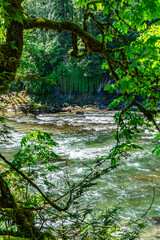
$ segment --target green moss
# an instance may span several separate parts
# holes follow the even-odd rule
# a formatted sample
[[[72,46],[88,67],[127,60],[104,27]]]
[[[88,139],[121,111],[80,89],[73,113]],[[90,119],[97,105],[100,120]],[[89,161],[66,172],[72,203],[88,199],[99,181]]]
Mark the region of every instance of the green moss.
[[[24,238],[19,237],[7,236],[0,236],[0,240],[31,240],[30,238],[26,238],[22,237]],[[44,240],[56,240],[56,237],[54,236],[51,237],[53,238],[45,237]]]
[[[8,236],[4,236],[2,237],[1,235],[0,240],[25,240],[23,239],[27,240],[31,240],[28,238],[14,237]]]

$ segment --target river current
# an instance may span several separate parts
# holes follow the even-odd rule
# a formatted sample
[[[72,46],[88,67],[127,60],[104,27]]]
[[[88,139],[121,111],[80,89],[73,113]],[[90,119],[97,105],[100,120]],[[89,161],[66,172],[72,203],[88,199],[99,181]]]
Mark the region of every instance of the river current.
[[[113,112],[101,111],[86,111],[84,115],[81,115],[73,113],[66,113],[48,114],[39,115],[35,118],[31,116],[9,116],[10,124],[15,128],[12,132],[12,138],[9,144],[5,145],[1,145],[0,149],[7,158],[11,159],[12,157],[17,151],[19,147],[21,139],[25,133],[36,129],[53,133],[54,139],[59,145],[54,148],[55,153],[68,160],[71,168],[68,168],[69,173],[74,180],[80,180],[83,176],[86,170],[86,165],[88,165],[97,158],[108,155],[110,149],[114,146],[115,142],[111,135],[111,132],[114,128]],[[127,159],[122,159],[118,168],[101,177],[97,182],[97,185],[91,188],[84,196],[86,204],[92,203],[92,207],[97,206],[102,209],[118,204],[123,207],[122,219],[127,220],[131,219],[135,220],[143,215],[152,202],[153,196],[153,188],[155,192],[154,203],[146,218],[149,225],[139,239],[150,240],[160,238],[160,163],[160,159],[156,157],[150,152],[155,145],[149,141],[153,137],[152,133],[146,132],[143,136],[141,140],[137,140],[144,150],[137,150],[131,153]],[[63,162],[57,162],[56,164],[63,168],[64,167]],[[56,178],[58,184],[59,178],[57,175]],[[63,169],[62,171],[59,176],[63,175]],[[51,178],[54,176],[47,176]]]

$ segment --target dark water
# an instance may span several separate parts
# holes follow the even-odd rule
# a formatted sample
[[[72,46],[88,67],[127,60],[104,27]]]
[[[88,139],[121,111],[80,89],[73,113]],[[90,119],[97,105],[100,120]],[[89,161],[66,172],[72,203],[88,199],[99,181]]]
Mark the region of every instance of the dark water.
[[[151,133],[146,132],[143,136],[141,140],[137,140],[144,150],[132,151],[127,159],[122,159],[119,167],[102,177],[97,182],[97,186],[92,187],[90,191],[83,195],[86,204],[92,203],[93,207],[97,206],[102,209],[119,204],[123,207],[122,219],[127,220],[131,218],[135,220],[143,215],[143,214],[151,204],[153,196],[153,188],[155,193],[155,199],[152,207],[147,216],[147,220],[149,220],[149,226],[139,239],[159,239],[157,237],[160,233],[160,228],[157,222],[153,221],[152,217],[160,217],[160,159],[152,155],[151,151],[154,146],[155,145],[149,141],[152,137]],[[25,132],[37,129],[43,131],[52,132],[54,135],[54,140],[60,144],[53,150],[59,155],[66,159],[69,159],[69,164],[68,171],[71,177],[75,180],[80,180],[84,175],[87,170],[86,165],[90,165],[96,157],[106,156],[115,143],[110,133],[114,126],[114,122],[113,117],[114,113],[110,112],[88,112],[83,115],[69,114],[40,115],[36,118],[19,116],[9,119],[11,120],[11,124],[15,129],[12,133],[12,139],[8,145],[1,145],[1,151],[9,158],[17,151],[21,139]],[[63,175],[63,170],[54,176],[48,175],[49,180],[53,178],[58,184]],[[62,161],[56,164],[64,168]]]

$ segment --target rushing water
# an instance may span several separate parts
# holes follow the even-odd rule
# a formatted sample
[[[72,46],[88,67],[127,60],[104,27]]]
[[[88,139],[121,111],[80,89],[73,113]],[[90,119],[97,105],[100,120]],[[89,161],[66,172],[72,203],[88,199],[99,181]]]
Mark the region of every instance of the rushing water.
[[[5,156],[10,158],[17,151],[21,139],[25,132],[37,129],[43,131],[52,132],[54,135],[54,140],[60,144],[55,148],[55,152],[60,155],[69,160],[69,165],[72,167],[68,170],[73,179],[78,180],[82,177],[86,169],[86,164],[89,165],[95,158],[107,155],[111,147],[115,144],[114,140],[111,136],[111,131],[114,127],[113,112],[100,111],[98,112],[87,112],[83,115],[80,115],[71,113],[65,114],[39,115],[37,118],[20,116],[14,117],[10,117],[11,123],[15,130],[12,133],[12,139],[8,145],[2,145],[1,150],[5,155]],[[124,207],[122,219],[128,219],[131,217],[133,220],[139,218],[147,209],[152,201],[153,195],[153,187],[155,192],[155,199],[152,208],[147,216],[150,221],[149,236],[142,237],[139,239],[157,239],[160,234],[160,228],[157,222],[152,221],[154,217],[160,217],[160,163],[159,158],[155,158],[151,153],[154,144],[149,141],[153,134],[146,132],[138,143],[145,149],[131,152],[131,156],[126,159],[122,159],[119,167],[102,177],[97,181],[98,185],[92,188],[84,196],[86,204],[92,203],[100,208],[110,207],[119,204]],[[59,161],[58,165],[63,167],[63,163]],[[56,178],[57,184],[59,180],[58,175]],[[51,178],[54,176],[49,176],[47,177]]]

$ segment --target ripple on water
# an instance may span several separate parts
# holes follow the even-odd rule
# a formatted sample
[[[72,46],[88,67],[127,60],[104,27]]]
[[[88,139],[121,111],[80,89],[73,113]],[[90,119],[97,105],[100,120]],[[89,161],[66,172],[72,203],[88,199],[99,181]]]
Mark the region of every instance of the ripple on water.
[[[23,118],[18,120],[14,119],[13,126],[15,126],[16,131],[12,131],[12,139],[9,145],[2,145],[0,148],[9,153],[13,148],[17,149],[21,139],[24,135],[24,133],[35,129],[39,129],[43,131],[52,132],[54,135],[54,141],[58,142],[59,146],[55,147],[54,150],[57,154],[72,160],[68,165],[68,171],[76,182],[82,179],[89,169],[84,163],[88,165],[93,164],[93,160],[97,157],[106,156],[113,145],[114,141],[111,137],[109,133],[114,127],[113,124],[113,114],[99,112],[101,113],[88,113],[82,116],[79,116],[75,114],[64,114],[42,115],[37,116],[37,119],[33,119]],[[151,203],[153,196],[153,186],[155,186],[155,202],[149,214],[152,216],[158,214],[160,210],[160,172],[159,170],[160,162],[150,153],[155,144],[148,142],[152,135],[147,131],[143,137],[144,141],[137,140],[137,143],[144,147],[144,151],[132,151],[131,156],[127,159],[122,159],[118,168],[97,180],[97,186],[95,186],[86,192],[82,198],[88,204],[93,203],[95,207],[97,206],[103,209],[119,203],[124,207],[121,217],[126,219],[130,217],[135,219],[143,214]],[[54,184],[61,187],[63,179],[65,183],[64,172],[63,170],[55,173],[49,173],[48,178],[52,180]],[[62,162],[57,163],[57,165],[62,167]],[[63,165],[63,169],[65,170],[67,166]]]
[[[87,111],[84,115],[70,114],[46,114],[42,115],[42,114],[39,115],[34,118],[31,116],[23,116],[15,118],[10,119],[16,123],[22,124],[22,127],[23,128],[27,128],[26,126],[24,127],[23,125],[27,123],[29,129],[31,124],[34,128],[39,128],[41,124],[42,125],[48,125],[54,126],[55,130],[59,130],[59,127],[62,133],[63,129],[65,132],[70,131],[73,127],[73,131],[85,131],[85,130],[94,132],[95,131],[109,131],[114,128],[113,127],[114,122],[113,115],[114,114],[100,113],[93,112],[91,113],[87,113]],[[110,127],[107,126],[110,125]]]

